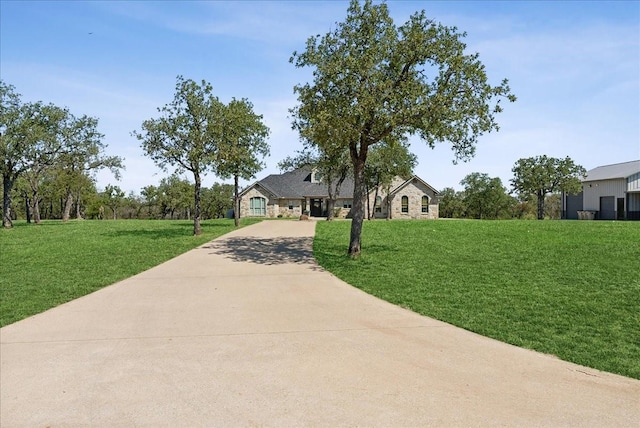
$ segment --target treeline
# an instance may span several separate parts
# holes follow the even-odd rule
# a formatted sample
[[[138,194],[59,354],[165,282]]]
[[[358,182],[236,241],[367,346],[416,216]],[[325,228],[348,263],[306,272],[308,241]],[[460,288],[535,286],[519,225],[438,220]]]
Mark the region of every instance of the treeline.
[[[466,176],[460,183],[464,188],[459,192],[449,186],[440,192],[439,205],[439,218],[493,219],[538,219],[538,201],[535,194],[527,193],[513,197],[499,178],[476,172]],[[544,209],[544,218],[553,219],[560,219],[562,214],[560,193],[552,193],[545,196]]]
[[[98,218],[193,219],[195,236],[201,233],[200,219],[224,217],[230,211],[235,213],[235,224],[239,225],[239,213],[232,208],[238,205],[239,180],[253,178],[264,166],[261,158],[270,154],[267,140],[270,131],[262,122],[262,116],[254,113],[252,104],[246,99],[234,99],[225,104],[213,95],[211,85],[204,81],[200,83],[178,76],[174,101],[158,109],[159,117],[144,121],[140,129],[132,134],[140,140],[144,152],[163,170],[173,169],[175,174],[163,179],[158,186],[145,186],[139,196],[132,193],[126,196],[119,186],[109,184],[100,192],[96,187],[96,172],[108,168],[118,181],[124,167],[122,158],[105,154],[104,135],[98,131],[98,119],[84,115],[78,118],[66,108],[40,102],[23,102],[13,86],[0,80],[0,172],[2,176],[2,227],[11,228],[15,219],[24,218],[30,223],[38,223],[43,219]],[[212,173],[221,179],[233,179],[234,185],[215,184],[210,188],[202,187],[202,180],[207,173]],[[185,172],[194,175],[191,183],[177,175]]]
[[[89,179],[81,192],[76,195],[71,206],[72,218],[85,219],[184,219],[191,220],[194,212],[194,191],[192,183],[174,174],[161,180],[159,185],[144,186],[139,195],[132,192],[125,194],[119,186],[107,185],[104,190],[98,192],[93,181]],[[203,219],[223,218],[227,216],[233,207],[233,185],[215,183],[210,187],[201,188],[201,214]],[[39,194],[40,219],[63,219],[66,203],[66,193],[64,187],[54,180],[42,179]],[[30,186],[24,178],[19,178],[14,186],[12,200],[14,201],[11,220],[26,219],[28,223],[35,222],[32,207]]]
[[[66,221],[70,218],[74,202],[78,207],[84,194],[94,186],[94,174],[101,169],[110,169],[118,179],[123,165],[121,157],[105,155],[106,144],[102,143],[103,136],[97,129],[98,119],[85,115],[77,117],[66,108],[40,102],[22,102],[14,87],[0,80],[0,166],[3,184],[3,227],[11,227],[13,217],[11,200],[16,190],[23,198],[27,218],[38,223],[41,218],[41,202],[49,215],[53,215],[54,206],[59,209],[59,217]],[[44,194],[50,195],[49,200],[45,201]]]

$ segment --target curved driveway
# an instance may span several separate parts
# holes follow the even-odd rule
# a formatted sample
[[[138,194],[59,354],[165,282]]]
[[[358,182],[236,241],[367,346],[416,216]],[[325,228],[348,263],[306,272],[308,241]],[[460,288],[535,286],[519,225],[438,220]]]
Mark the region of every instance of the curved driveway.
[[[640,420],[640,381],[593,370],[488,339],[386,303],[349,286],[317,266],[310,253],[315,222],[267,221],[236,231],[131,278],[0,330],[0,423],[1,427],[115,426],[243,426],[302,426],[325,427],[350,426],[526,426],[637,427]]]

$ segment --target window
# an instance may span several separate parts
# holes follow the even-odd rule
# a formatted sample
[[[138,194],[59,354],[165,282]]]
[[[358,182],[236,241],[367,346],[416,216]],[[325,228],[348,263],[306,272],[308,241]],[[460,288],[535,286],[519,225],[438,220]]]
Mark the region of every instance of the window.
[[[376,198],[375,205],[375,212],[377,213],[381,213],[382,211],[382,198],[381,196],[377,196]]]
[[[409,211],[409,204],[408,197],[406,196],[402,196],[401,201],[401,212],[404,213],[408,213]]]
[[[422,213],[428,213],[429,211],[429,200],[428,196],[424,195],[426,196],[422,196],[422,210],[421,208]]]
[[[352,200],[343,200],[343,208],[352,208]]]
[[[293,210],[294,206],[294,201],[290,200],[288,202],[288,208],[289,210]]]
[[[266,216],[266,202],[264,198],[260,197],[254,197],[250,199],[250,216]]]

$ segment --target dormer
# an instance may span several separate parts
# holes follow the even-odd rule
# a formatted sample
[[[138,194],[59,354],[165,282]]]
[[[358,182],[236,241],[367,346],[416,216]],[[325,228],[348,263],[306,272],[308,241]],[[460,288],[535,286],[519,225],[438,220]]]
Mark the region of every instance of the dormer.
[[[313,168],[311,172],[311,183],[321,183],[321,177],[320,172],[316,169],[318,168]]]

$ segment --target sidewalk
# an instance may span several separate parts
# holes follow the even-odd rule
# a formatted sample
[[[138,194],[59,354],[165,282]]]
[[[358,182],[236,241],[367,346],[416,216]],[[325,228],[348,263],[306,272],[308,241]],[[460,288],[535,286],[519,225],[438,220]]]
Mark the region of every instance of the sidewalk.
[[[0,329],[0,427],[119,426],[222,427],[269,426],[302,426],[325,427],[350,426],[519,426],[637,427],[640,420],[640,381],[597,371],[488,339],[386,303],[345,284],[315,265],[311,252],[315,222],[267,221],[236,231],[138,275],[38,315]]]

